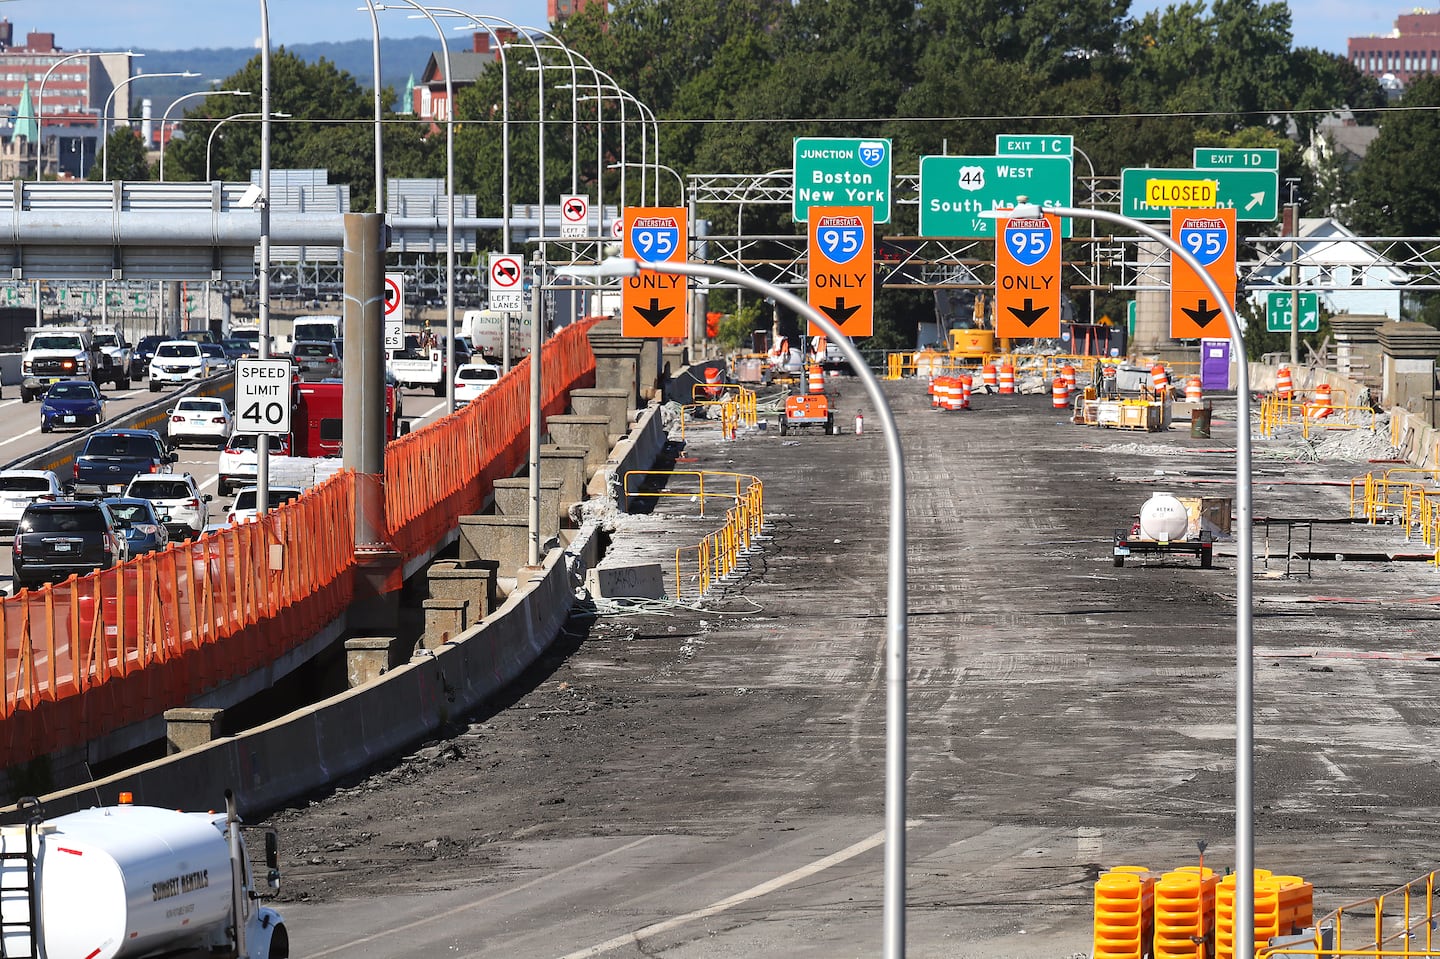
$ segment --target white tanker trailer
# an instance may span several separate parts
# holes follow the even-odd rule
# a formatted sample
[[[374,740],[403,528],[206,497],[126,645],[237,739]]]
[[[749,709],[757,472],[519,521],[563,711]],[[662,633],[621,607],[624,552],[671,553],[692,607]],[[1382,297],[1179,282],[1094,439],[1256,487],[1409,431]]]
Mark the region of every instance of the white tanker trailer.
[[[261,904],[230,792],[226,792],[226,813],[189,813],[131,804],[125,792],[117,806],[95,808],[20,825],[0,827],[0,935],[4,956],[34,959],[118,959],[161,956],[237,959],[288,959],[288,935],[280,914]],[[266,832],[266,887],[278,890],[278,855],[274,832]]]
[[[1198,528],[1190,509],[1177,497],[1163,493],[1155,493],[1144,503],[1136,520],[1129,529],[1116,531],[1113,552],[1113,566],[1122,567],[1127,556],[1138,553],[1187,553],[1199,557],[1201,568],[1211,568],[1213,560],[1214,535],[1206,528]]]

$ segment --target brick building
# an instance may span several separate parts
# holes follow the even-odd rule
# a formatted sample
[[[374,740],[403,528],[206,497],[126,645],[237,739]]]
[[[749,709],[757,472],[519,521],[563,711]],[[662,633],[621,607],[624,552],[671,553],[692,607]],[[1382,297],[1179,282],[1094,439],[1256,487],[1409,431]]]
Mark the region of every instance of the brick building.
[[[1387,36],[1353,37],[1348,39],[1348,60],[1363,74],[1383,81],[1388,75],[1403,86],[1419,74],[1440,74],[1440,12],[1416,9],[1413,13],[1397,15],[1394,30]]]
[[[9,141],[38,125],[44,173],[83,177],[95,161],[102,137],[101,122],[105,103],[118,84],[130,76],[132,57],[125,53],[81,57],[56,45],[54,32],[29,32],[23,44],[14,43],[14,27],[7,19],[0,19],[0,140],[5,142],[8,166],[24,168],[23,157],[29,157],[29,175],[34,175],[35,145],[25,136],[27,147]],[[112,105],[112,119],[129,120],[129,104],[122,95]],[[27,116],[19,116],[22,101],[33,105]]]

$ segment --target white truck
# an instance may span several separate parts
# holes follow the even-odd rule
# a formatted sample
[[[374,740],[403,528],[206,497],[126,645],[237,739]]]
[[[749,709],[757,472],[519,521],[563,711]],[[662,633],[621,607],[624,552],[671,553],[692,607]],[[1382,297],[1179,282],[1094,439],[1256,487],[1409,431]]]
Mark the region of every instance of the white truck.
[[[492,363],[502,360],[504,352],[505,332],[508,327],[510,347],[509,355],[512,362],[526,356],[530,351],[533,322],[529,314],[506,314],[490,310],[468,310],[463,313],[459,334],[469,338],[473,350]]]
[[[292,322],[290,341],[292,345],[297,342],[327,342],[341,338],[341,316],[322,314],[297,316]]]
[[[227,789],[225,813],[189,813],[132,804],[122,792],[121,803],[0,828],[0,928],[3,932],[3,956],[36,959],[141,959],[145,957],[204,956],[213,959],[286,959],[289,955],[288,933],[280,913],[263,905],[245,848],[233,796]],[[274,832],[267,832],[265,888],[278,890],[278,852]]]
[[[446,351],[435,345],[427,349],[420,344],[418,337],[407,335],[405,348],[388,352],[385,368],[401,386],[412,389],[430,387],[436,396],[444,396],[446,392]]]
[[[128,388],[128,368],[122,371],[111,369],[107,358],[94,341],[90,328],[77,326],[27,327],[25,349],[21,358],[21,402],[28,402],[44,394],[54,382],[71,379],[90,379],[98,385],[106,381],[120,383],[122,376]]]
[[[122,329],[114,326],[99,326],[92,329],[92,337],[95,343],[106,356],[112,379],[117,389],[128,389],[131,383],[129,373],[132,357],[133,347],[126,339]]]

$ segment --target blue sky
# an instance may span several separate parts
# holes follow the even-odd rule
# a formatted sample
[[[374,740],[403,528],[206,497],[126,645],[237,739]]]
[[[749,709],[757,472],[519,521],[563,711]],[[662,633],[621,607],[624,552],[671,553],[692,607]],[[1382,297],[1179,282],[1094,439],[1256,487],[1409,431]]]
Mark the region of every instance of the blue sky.
[[[55,32],[58,45],[70,50],[123,47],[173,49],[201,47],[253,46],[259,37],[259,0],[66,0],[60,3],[37,0],[0,1],[0,12],[10,19],[20,37],[30,30]],[[1348,37],[1389,33],[1398,14],[1414,7],[1412,0],[1290,0],[1296,45],[1314,47],[1344,55]],[[362,0],[269,0],[270,30],[274,45],[324,40],[370,39],[370,21]],[[524,25],[545,26],[546,0],[470,0],[453,6],[506,18]],[[410,21],[404,12],[381,13],[381,29],[386,36],[428,35],[434,30],[426,21]],[[1132,15],[1168,6],[1170,0],[1132,0]],[[445,0],[425,0],[443,6]]]

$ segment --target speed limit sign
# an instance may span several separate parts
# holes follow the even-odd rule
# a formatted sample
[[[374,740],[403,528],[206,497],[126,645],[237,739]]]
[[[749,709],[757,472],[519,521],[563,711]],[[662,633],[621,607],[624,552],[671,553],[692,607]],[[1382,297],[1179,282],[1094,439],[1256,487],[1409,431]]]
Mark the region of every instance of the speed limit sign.
[[[236,363],[235,399],[236,403],[235,432],[249,434],[283,434],[291,431],[291,362],[285,359],[238,359]]]

